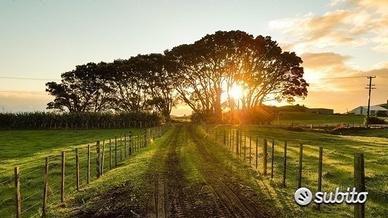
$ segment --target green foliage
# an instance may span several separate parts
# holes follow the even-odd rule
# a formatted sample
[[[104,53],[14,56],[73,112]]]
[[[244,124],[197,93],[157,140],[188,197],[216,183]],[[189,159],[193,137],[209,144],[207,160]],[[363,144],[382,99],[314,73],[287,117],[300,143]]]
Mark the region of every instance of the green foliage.
[[[168,121],[172,108],[178,99],[184,102],[197,113],[202,114],[214,113],[212,119],[221,120],[223,108],[232,107],[232,100],[229,94],[226,102],[221,102],[221,93],[228,93],[234,85],[246,87],[246,94],[240,99],[242,108],[249,110],[262,105],[268,100],[274,100],[292,102],[297,97],[306,97],[308,84],[303,78],[304,72],[301,58],[294,53],[282,51],[278,44],[268,36],[254,36],[242,31],[219,31],[215,33],[207,35],[192,44],[178,46],[161,54],[140,55],[124,60],[116,60],[111,63],[91,63],[77,66],[74,70],[62,74],[62,82],[48,82],[46,91],[55,97],[53,101],[48,103],[48,109],[75,112],[96,112],[117,111],[134,112],[143,111],[161,113]]]
[[[295,105],[291,105],[276,107],[275,110],[282,112],[305,112],[309,109],[307,107],[299,105],[299,104]]]
[[[365,118],[365,124],[386,124],[386,121],[383,119],[381,119],[377,117],[368,117],[370,118]]]
[[[285,52],[278,46],[277,42],[272,40],[269,36],[264,37],[260,35],[255,37],[243,31],[217,31],[216,33],[207,35],[192,44],[176,46],[165,54],[179,65],[176,83],[176,89],[179,93],[182,100],[192,108],[196,112],[202,112],[211,111],[215,113],[216,118],[220,118],[222,105],[221,98],[222,93],[229,93],[234,85],[244,86],[246,92],[241,100],[243,109],[251,109],[266,102],[269,96],[279,101],[285,100],[289,102],[293,102],[295,97],[306,97],[308,84],[303,78],[304,71],[301,66],[302,60],[295,53]],[[232,107],[231,101],[233,96],[228,96],[226,107]]]
[[[53,109],[61,111],[80,112],[105,112],[109,111],[124,112],[158,112],[168,119],[172,108],[175,103],[175,94],[171,91],[175,88],[172,86],[174,77],[169,74],[176,66],[163,55],[159,54],[151,54],[149,55],[140,55],[124,60],[116,60],[112,63],[89,63],[85,65],[76,66],[76,69],[62,74],[62,79],[60,83],[50,82],[46,84],[47,88],[46,91],[55,97],[53,101],[48,103],[48,109]]]
[[[377,111],[376,116],[381,117],[388,117],[388,112],[384,111]]]
[[[0,113],[0,129],[59,129],[68,128],[79,129],[102,128],[118,128],[141,127],[153,126],[160,123],[159,115],[142,112],[124,113],[112,114],[114,113],[95,113],[89,112],[67,113],[32,112],[33,113]]]

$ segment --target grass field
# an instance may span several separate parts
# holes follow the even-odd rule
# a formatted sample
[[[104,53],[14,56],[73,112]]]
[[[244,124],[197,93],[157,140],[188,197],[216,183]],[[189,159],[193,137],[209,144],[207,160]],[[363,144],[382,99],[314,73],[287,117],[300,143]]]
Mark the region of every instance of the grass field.
[[[163,137],[141,152],[125,162],[123,166],[107,173],[101,180],[97,180],[80,192],[73,195],[64,208],[60,206],[52,210],[53,216],[76,217],[198,217],[220,216],[222,214],[227,217],[237,217],[243,213],[247,217],[261,216],[272,217],[280,215],[280,211],[272,210],[271,204],[272,200],[258,195],[261,191],[256,184],[251,170],[236,160],[232,159],[231,155],[218,145],[203,137],[202,133],[197,128],[187,125],[176,125]]]
[[[6,217],[14,213],[14,186],[12,182],[12,170],[15,165],[21,165],[22,184],[23,214],[28,217],[40,213],[42,182],[43,158],[48,155],[55,155],[51,162],[50,211],[52,216],[88,217],[93,216],[131,216],[146,215],[150,213],[183,214],[190,214],[194,216],[232,215],[263,213],[270,216],[309,217],[353,217],[353,206],[344,204],[338,205],[323,205],[319,213],[313,203],[306,207],[300,207],[294,202],[293,197],[297,184],[299,144],[304,144],[303,170],[302,185],[315,192],[317,188],[318,146],[324,146],[323,169],[323,191],[333,191],[337,187],[344,189],[353,186],[353,156],[355,152],[363,152],[365,156],[366,186],[369,193],[366,208],[367,217],[388,217],[388,156],[388,129],[359,130],[342,135],[336,135],[305,131],[294,131],[278,128],[266,128],[254,126],[240,126],[246,137],[245,156],[238,157],[230,151],[228,146],[223,146],[223,130],[236,129],[236,126],[211,125],[202,127],[189,124],[177,124],[153,144],[120,163],[118,167],[107,172],[101,179],[95,180],[95,170],[96,165],[92,165],[92,183],[86,186],[85,171],[85,149],[81,149],[81,192],[75,192],[74,177],[74,154],[69,147],[119,135],[128,130],[46,131],[1,131],[1,175],[0,184],[1,198],[0,217]],[[262,148],[264,137],[269,141],[268,153],[271,153],[271,141],[275,139],[274,179],[263,175],[263,157]],[[59,205],[60,160],[59,151],[68,149],[66,177],[66,201],[64,205]],[[281,186],[283,166],[283,146],[286,139],[288,143],[287,188]],[[259,143],[258,168],[256,171],[253,157],[256,139]],[[93,164],[95,164],[96,153],[94,148],[91,155]],[[249,138],[253,142],[249,153]],[[269,154],[268,173],[271,169]],[[24,147],[16,146],[20,144],[29,145]],[[152,202],[159,202],[155,206]],[[252,161],[249,166],[249,157]],[[218,144],[214,143],[218,138]]]
[[[259,144],[259,172],[263,173],[262,158],[263,138],[269,139],[269,152],[271,152],[271,140],[275,139],[275,145],[274,172],[275,176],[273,180],[267,177],[267,182],[262,183],[262,188],[269,190],[267,194],[277,200],[278,206],[297,214],[301,213],[308,217],[353,217],[353,207],[345,204],[337,205],[326,205],[322,206],[322,211],[318,212],[312,205],[302,208],[296,205],[293,199],[293,195],[297,186],[297,179],[299,151],[299,144],[304,144],[303,174],[302,185],[309,188],[314,192],[317,190],[318,150],[318,146],[323,146],[324,150],[323,159],[323,191],[334,191],[337,186],[344,190],[348,187],[353,187],[353,169],[354,153],[359,152],[365,153],[366,188],[369,193],[366,209],[367,217],[388,217],[388,164],[388,158],[386,154],[388,153],[388,129],[374,130],[364,130],[360,132],[356,132],[351,136],[344,136],[334,135],[312,132],[297,132],[273,128],[258,128],[254,126],[251,126],[242,128],[246,133],[255,142],[258,138]],[[282,188],[281,182],[282,180],[284,141],[288,141],[287,188]],[[270,159],[267,163],[270,171]],[[218,127],[222,129],[225,127]]]
[[[292,125],[290,124],[299,125],[311,125],[309,124],[318,125],[338,125],[340,124],[359,125],[363,124],[364,120],[364,116],[348,114],[335,114],[329,115],[321,114],[317,114],[305,112],[281,112],[279,116],[273,122],[273,124],[282,125]]]
[[[130,131],[134,134],[140,133],[137,129],[101,129],[99,130],[15,130],[0,131],[0,190],[1,194],[0,203],[0,217],[5,217],[10,214],[14,214],[14,195],[13,172],[15,166],[20,166],[22,200],[23,204],[23,214],[28,216],[39,213],[41,202],[42,204],[43,176],[44,157],[51,156],[50,161],[50,175],[51,181],[49,181],[51,189],[49,191],[53,196],[52,200],[58,200],[58,196],[60,180],[60,152],[66,149],[66,176],[70,177],[66,182],[66,190],[75,190],[74,180],[75,168],[73,163],[75,160],[75,155],[73,147],[78,145],[90,143],[90,145],[95,145],[97,140],[102,140],[110,138],[119,137]],[[81,185],[86,184],[86,156],[87,148],[79,149],[80,157]],[[95,164],[96,150],[92,146],[91,153],[92,164],[91,177],[95,179]]]

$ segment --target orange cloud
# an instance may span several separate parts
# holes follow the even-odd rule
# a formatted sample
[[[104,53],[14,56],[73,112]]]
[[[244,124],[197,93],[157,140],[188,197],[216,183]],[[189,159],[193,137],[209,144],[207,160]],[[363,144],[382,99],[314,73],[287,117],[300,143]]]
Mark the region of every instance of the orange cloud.
[[[322,53],[306,53],[302,54],[302,59],[304,62],[304,67],[312,69],[323,68],[325,68],[329,66],[342,66],[344,65],[346,60],[350,59],[350,57],[348,56],[344,56],[340,54],[332,52],[324,52]]]
[[[359,0],[361,1],[342,0],[332,1],[331,5],[335,6],[343,2],[348,2],[347,6],[342,9],[334,9],[322,15],[316,15],[308,14],[301,17],[287,18],[272,21],[268,24],[271,29],[278,30],[290,36],[287,44],[294,44],[294,49],[298,52],[304,52],[312,50],[341,45],[360,46],[366,45],[375,50],[381,52],[388,52],[388,0]]]

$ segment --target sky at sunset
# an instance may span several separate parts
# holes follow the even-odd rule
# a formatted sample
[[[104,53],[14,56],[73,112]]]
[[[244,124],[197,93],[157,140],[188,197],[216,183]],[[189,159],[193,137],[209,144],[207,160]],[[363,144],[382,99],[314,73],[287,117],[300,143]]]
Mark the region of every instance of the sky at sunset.
[[[337,112],[344,112],[367,103],[366,76],[375,75],[374,83],[376,87],[372,95],[372,104],[387,103],[388,95],[388,0],[267,0],[255,1],[197,0],[193,1],[175,0],[108,1],[96,0],[72,1],[39,0],[41,1],[0,0],[0,112],[37,111],[44,110],[51,97],[45,93],[45,82],[60,79],[60,73],[72,70],[76,65],[102,61],[109,62],[115,59],[124,59],[140,54],[163,51],[179,44],[190,43],[218,30],[242,30],[254,35],[269,35],[280,44],[284,50],[295,51],[304,60],[305,78],[310,84],[308,98],[296,102],[307,106],[333,108]],[[174,110],[175,114],[189,114],[190,110],[181,105]]]

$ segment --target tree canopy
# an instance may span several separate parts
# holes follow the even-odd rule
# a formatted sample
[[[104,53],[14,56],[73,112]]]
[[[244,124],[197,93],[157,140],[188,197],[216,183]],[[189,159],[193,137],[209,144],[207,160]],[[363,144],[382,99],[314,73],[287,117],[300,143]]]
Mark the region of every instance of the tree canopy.
[[[237,100],[241,105],[242,109],[249,110],[261,105],[270,100],[293,102],[297,96],[303,98],[307,95],[308,84],[303,78],[302,59],[293,52],[282,51],[278,44],[268,36],[253,36],[241,31],[220,31],[210,34],[191,44],[179,45],[161,54],[138,55],[124,60],[120,59],[110,63],[90,63],[78,66],[72,71],[62,74],[62,79],[60,83],[50,82],[46,84],[48,92],[56,98],[48,104],[48,108],[64,111],[78,112],[93,111],[138,111],[157,112],[168,118],[174,105],[179,101],[186,103],[194,112],[214,114],[219,119],[223,111],[233,109]],[[235,86],[244,87],[244,93],[240,99],[234,99],[231,95],[231,89]]]

